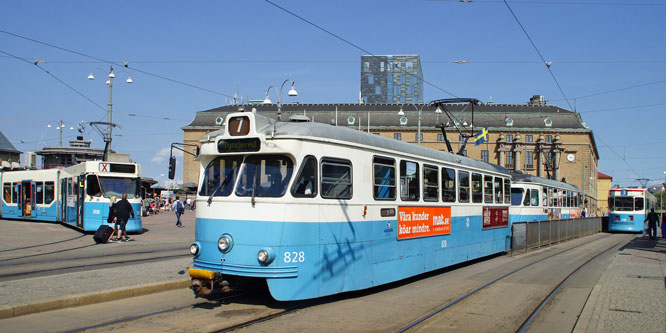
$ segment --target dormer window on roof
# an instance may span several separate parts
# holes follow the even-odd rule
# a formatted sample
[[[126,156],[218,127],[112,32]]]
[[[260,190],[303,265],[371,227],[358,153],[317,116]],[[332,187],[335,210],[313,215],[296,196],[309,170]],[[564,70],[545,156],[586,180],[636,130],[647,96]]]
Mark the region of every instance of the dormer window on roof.
[[[513,126],[513,119],[509,117],[507,117],[506,116],[505,121],[506,126],[511,127]]]
[[[351,116],[347,118],[347,121],[348,125],[354,125],[355,123],[355,118],[352,116]]]
[[[545,126],[548,127],[552,127],[552,120],[549,118],[545,118],[544,121]]]
[[[408,121],[408,119],[407,118],[403,116],[403,117],[400,118],[400,125],[407,125]]]

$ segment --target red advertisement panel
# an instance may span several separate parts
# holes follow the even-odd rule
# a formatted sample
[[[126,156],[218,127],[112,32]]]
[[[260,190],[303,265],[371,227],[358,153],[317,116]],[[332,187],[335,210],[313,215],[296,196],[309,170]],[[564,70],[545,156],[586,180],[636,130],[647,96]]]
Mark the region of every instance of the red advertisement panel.
[[[507,207],[496,208],[484,207],[483,214],[483,229],[495,228],[500,227],[508,227],[509,218],[508,209]]]
[[[440,235],[451,234],[451,207],[426,207],[406,206],[404,207],[398,207],[398,239],[405,239]]]

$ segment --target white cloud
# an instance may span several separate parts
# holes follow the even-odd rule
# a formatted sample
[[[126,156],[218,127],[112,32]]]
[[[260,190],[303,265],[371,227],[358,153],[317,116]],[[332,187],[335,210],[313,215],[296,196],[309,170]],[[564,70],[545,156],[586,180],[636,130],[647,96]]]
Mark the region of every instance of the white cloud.
[[[171,147],[166,147],[155,153],[155,154],[151,160],[151,162],[158,163],[162,163],[166,161],[166,160],[169,156],[171,151]],[[184,155],[183,154],[180,150],[176,149],[173,149],[173,154],[176,158],[180,158]]]

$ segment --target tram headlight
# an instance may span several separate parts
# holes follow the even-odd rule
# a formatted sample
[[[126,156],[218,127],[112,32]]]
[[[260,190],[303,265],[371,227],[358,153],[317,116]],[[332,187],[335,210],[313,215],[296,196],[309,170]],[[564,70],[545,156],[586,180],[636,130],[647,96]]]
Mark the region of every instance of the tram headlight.
[[[230,251],[233,245],[233,241],[230,235],[226,234],[223,234],[218,240],[218,247],[220,251],[225,253]]]
[[[197,256],[198,255],[200,251],[200,247],[198,243],[192,243],[190,247],[190,252],[193,256]]]
[[[275,256],[273,251],[269,248],[263,248],[258,252],[257,257],[257,259],[261,265],[266,265],[270,264],[273,260]]]

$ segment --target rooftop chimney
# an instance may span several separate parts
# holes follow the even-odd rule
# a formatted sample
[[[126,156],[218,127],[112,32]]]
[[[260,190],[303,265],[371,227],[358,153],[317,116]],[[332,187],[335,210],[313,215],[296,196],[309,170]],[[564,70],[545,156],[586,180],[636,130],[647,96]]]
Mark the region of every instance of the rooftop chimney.
[[[545,105],[544,97],[541,95],[534,95],[530,100],[529,104],[532,105]]]

